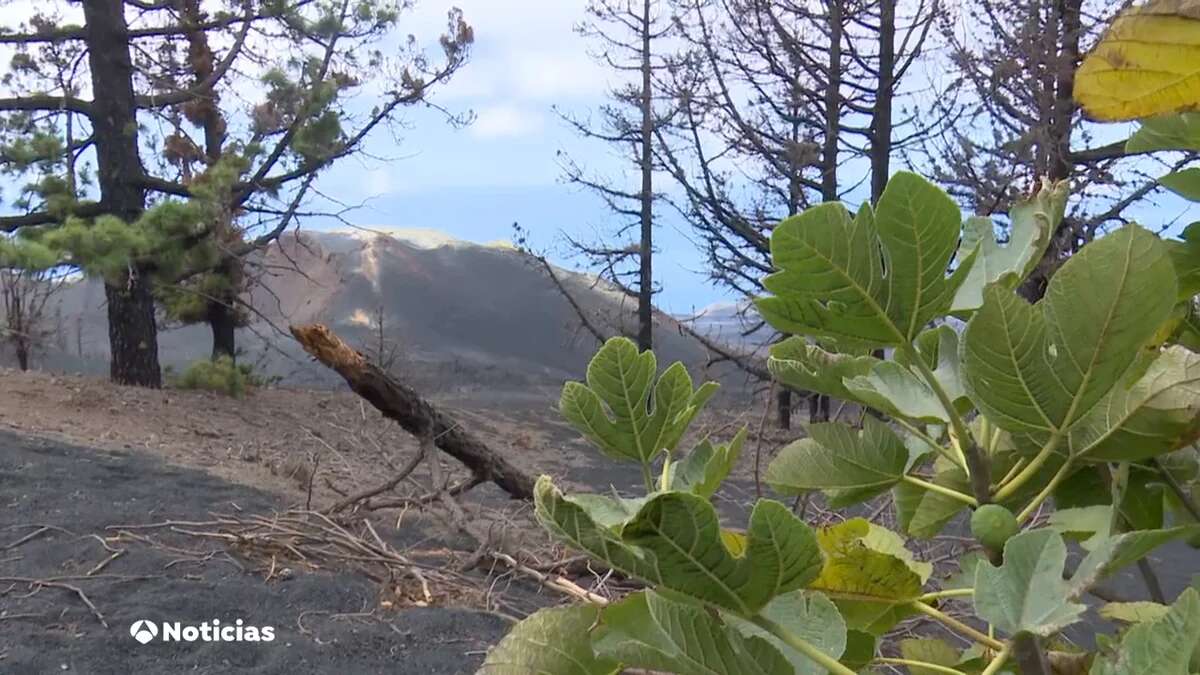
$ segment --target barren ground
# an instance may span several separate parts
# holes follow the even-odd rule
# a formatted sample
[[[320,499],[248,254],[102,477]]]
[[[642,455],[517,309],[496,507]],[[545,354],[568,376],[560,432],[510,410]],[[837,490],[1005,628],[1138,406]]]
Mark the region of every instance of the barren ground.
[[[250,672],[471,673],[512,622],[542,606],[563,602],[567,596],[483,555],[477,541],[464,537],[444,506],[429,503],[432,475],[427,462],[381,499],[407,498],[412,503],[327,521],[312,515],[350,494],[380,484],[415,456],[417,441],[348,391],[258,389],[242,401],[206,392],[120,388],[98,379],[0,370],[0,673]],[[614,465],[585,444],[557,415],[553,391],[512,392],[483,390],[436,402],[491,446],[531,473],[547,473],[574,489],[633,492],[640,480],[636,467]],[[552,545],[531,520],[528,505],[510,500],[500,489],[485,483],[461,496],[463,518],[485,531],[491,548],[516,552],[525,564],[555,576],[572,554]],[[793,435],[762,424],[763,406],[717,407],[703,415],[697,432],[727,439],[742,424],[752,431],[739,466],[718,497],[721,510],[736,528],[753,498],[755,457],[761,451],[762,466]],[[270,645],[136,645],[127,630],[137,618],[188,621],[251,619],[279,626],[280,640]],[[1197,554],[1172,545],[1156,554],[1164,585],[1176,590],[1190,582]],[[916,546],[918,557],[942,564],[961,555],[967,541],[951,534]],[[616,593],[611,581],[572,566],[570,578],[591,592]],[[438,453],[447,484],[467,475],[452,458]],[[1142,596],[1140,580],[1125,576],[1113,585],[1125,596]],[[814,501],[804,513],[815,525],[834,516]],[[892,518],[886,500],[863,511],[885,522]],[[1082,627],[1076,638],[1090,641],[1090,631]]]
[[[329,547],[289,535],[286,540],[259,535],[298,526],[298,513],[322,510],[348,494],[382,483],[418,452],[417,441],[348,391],[256,390],[242,401],[202,391],[125,389],[94,378],[0,371],[0,672],[220,672],[470,673],[516,618],[566,597],[492,562],[475,560],[476,544],[457,533],[443,508],[422,504],[370,513],[371,532],[357,519],[346,535],[379,543],[403,563],[326,558]],[[532,473],[550,473],[562,482],[594,490],[625,489],[641,482],[636,468],[615,466],[587,446],[558,418],[552,391],[518,395],[491,391],[437,402],[491,446]],[[489,537],[553,571],[553,562],[569,555],[549,543],[529,517],[528,508],[487,483],[473,489],[461,499],[468,521],[486,525]],[[280,625],[281,639],[272,645],[137,645],[127,631],[136,618],[204,621],[239,617]],[[756,428],[759,413],[733,414],[715,410],[702,426],[720,436],[730,434],[739,422]],[[725,502],[734,511],[752,494],[752,447]],[[387,496],[419,498],[430,493],[430,473],[424,465]],[[452,458],[439,454],[448,481],[467,476]],[[424,570],[424,588],[403,569]],[[607,593],[601,579],[582,584]]]

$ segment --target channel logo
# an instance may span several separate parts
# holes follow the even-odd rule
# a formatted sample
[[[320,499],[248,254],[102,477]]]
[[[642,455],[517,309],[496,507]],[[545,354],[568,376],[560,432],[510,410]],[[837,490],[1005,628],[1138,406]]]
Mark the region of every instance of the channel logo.
[[[156,622],[144,619],[134,621],[130,626],[130,635],[139,643],[145,645],[160,637],[162,642],[272,642],[275,638],[274,627],[245,625],[243,620],[239,618],[232,624],[222,624],[218,619],[198,624],[184,624],[180,622]]]
[[[133,638],[143,645],[153,641],[158,634],[158,628],[156,624],[150,621],[144,619],[135,621],[130,627],[130,633]]]

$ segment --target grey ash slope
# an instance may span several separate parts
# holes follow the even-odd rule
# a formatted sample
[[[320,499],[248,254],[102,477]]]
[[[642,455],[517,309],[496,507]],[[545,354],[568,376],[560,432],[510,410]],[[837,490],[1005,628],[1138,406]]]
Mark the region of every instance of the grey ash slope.
[[[291,234],[264,256],[268,273],[263,287],[254,293],[254,304],[261,314],[238,338],[250,358],[292,385],[323,386],[337,382],[332,375],[309,362],[291,341],[274,329],[316,320],[330,325],[353,344],[368,344],[372,319],[382,309],[392,339],[404,346],[403,366],[426,389],[443,390],[464,386],[512,388],[559,385],[564,379],[580,377],[596,345],[538,264],[509,246],[472,244],[427,231],[407,230],[385,235],[362,231]],[[71,288],[62,301],[61,336],[45,363],[54,369],[104,372],[107,347],[102,288],[93,280]],[[633,302],[612,289],[596,286],[590,276],[557,269],[557,273],[580,304],[609,330],[622,325],[632,332]],[[162,362],[177,368],[206,354],[210,344],[206,326],[166,329],[159,338]],[[656,328],[657,352],[662,362],[680,360],[697,369],[707,360],[703,347],[680,332],[673,319],[662,318]],[[711,374],[735,383],[738,378],[727,370]]]

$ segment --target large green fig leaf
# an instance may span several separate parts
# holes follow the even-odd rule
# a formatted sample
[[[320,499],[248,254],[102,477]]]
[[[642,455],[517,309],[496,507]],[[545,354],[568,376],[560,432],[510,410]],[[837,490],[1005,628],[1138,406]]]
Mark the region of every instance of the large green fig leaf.
[[[1159,178],[1159,183],[1170,190],[1190,201],[1200,201],[1200,168],[1193,167],[1173,172]]]
[[[576,493],[564,498],[570,502],[582,508],[595,523],[602,528],[613,530],[623,525],[635,516],[648,498],[624,498],[617,495],[612,496],[592,493]]]
[[[1108,536],[1099,535],[1088,542],[1089,552],[1080,563],[1070,582],[1076,596],[1085,591],[1100,580],[1113,574],[1143,558],[1158,547],[1172,541],[1196,536],[1200,531],[1200,526],[1190,525],[1154,530],[1140,530]]]
[[[1190,588],[1183,592],[1166,613],[1160,617],[1133,626],[1122,637],[1119,648],[1115,653],[1099,655],[1089,671],[1091,675],[1187,675],[1191,671],[1189,664],[1196,646],[1200,641],[1200,593]]]
[[[732,552],[724,542],[715,509],[707,499],[688,493],[671,492],[657,495],[650,499],[637,516],[623,527],[621,537],[624,543],[647,551],[656,561],[656,576],[663,587],[750,616],[779,594],[804,587],[820,573],[822,560],[813,532],[783,504],[770,500],[758,500],[751,514],[743,552]]]
[[[1083,538],[1082,547],[1090,551],[1109,537],[1113,523],[1112,507],[1108,503],[1094,506],[1059,509],[1052,513],[1047,520],[1047,527],[1059,532],[1068,538]]]
[[[683,459],[670,465],[665,469],[668,473],[666,484],[669,489],[690,492],[707,498],[712,497],[733,468],[739,458],[746,436],[744,427],[729,443],[714,445],[707,439],[702,441]]]
[[[1051,236],[1063,218],[1068,194],[1068,184],[1064,181],[1054,184],[1046,182],[1034,197],[1014,205],[1010,211],[1011,224],[1007,244],[997,242],[995,226],[990,218],[977,217],[968,219],[965,225],[958,255],[961,259],[978,247],[977,257],[964,282],[957,290],[950,310],[957,314],[978,309],[983,303],[983,291],[988,284],[997,283],[1006,288],[1015,289],[1034,269],[1049,245]]]
[[[862,205],[853,219],[842,205],[830,203],[816,206],[779,224],[772,233],[771,250],[777,272],[764,279],[764,286],[775,296],[758,299],[758,308],[768,322],[784,333],[815,336],[850,345],[900,345],[910,343],[930,320],[945,315],[974,258],[961,259],[953,275],[946,276],[961,233],[961,211],[943,191],[914,173],[900,172],[890,180],[874,212],[869,205]]]
[[[610,508],[593,516],[589,509],[596,509],[596,500],[581,502],[574,498],[565,495],[555,487],[548,476],[541,476],[535,486],[535,517],[556,538],[624,573],[654,583],[661,582],[654,559],[644,552],[624,543],[614,529],[600,525],[596,519],[612,518]]]
[[[714,506],[703,496],[682,492],[657,493],[648,498],[635,515],[622,524],[605,527],[597,519],[619,522],[619,509],[629,506],[613,500],[608,503],[565,496],[543,475],[535,487],[535,515],[553,536],[626,574],[689,597],[750,616],[778,595],[807,586],[821,571],[823,560],[813,531],[780,502],[759,499],[751,513],[749,527],[745,535],[722,530]]]
[[[910,638],[901,640],[899,644],[902,657],[907,660],[917,662],[929,663],[944,668],[940,670],[915,666],[909,666],[909,675],[941,675],[960,663],[961,657],[959,650],[940,639],[932,638],[924,638],[920,639]]]
[[[1110,602],[1099,608],[1099,615],[1106,619],[1126,623],[1139,623],[1156,620],[1167,614],[1169,606],[1149,601],[1132,601],[1130,602]]]
[[[915,561],[898,536],[861,518],[856,518],[818,531],[817,539],[827,561],[820,575],[809,587],[825,593],[834,600],[850,628],[880,636],[913,611],[908,604],[919,597],[932,569],[931,565]]]
[[[948,415],[934,391],[921,377],[905,366],[895,361],[884,361],[875,365],[867,375],[846,379],[845,384],[853,399],[893,416],[929,423],[946,423],[949,419]]]
[[[792,675],[794,668],[772,643],[758,636],[744,636],[717,615],[697,606],[671,600],[651,591],[632,593],[624,599],[601,610],[601,618],[606,631],[595,643],[596,651],[605,657],[629,666],[684,675],[725,675],[729,673],[744,673],[748,675]]]
[[[815,423],[808,426],[809,437],[793,442],[781,450],[766,470],[766,481],[781,494],[797,494],[813,490],[856,490],[856,496],[865,499],[888,490],[903,478],[909,453],[902,440],[884,423],[872,417],[866,417],[861,432],[843,423]]]
[[[1067,552],[1065,543],[1058,533],[1049,529],[1037,529],[1019,534],[1009,539],[1004,548],[1004,563],[997,568],[983,560],[977,565],[974,601],[978,616],[1010,635],[1025,631],[1044,636],[1050,635],[1077,621],[1087,607],[1071,601],[1073,588],[1062,578]]]
[[[627,338],[619,337],[608,340],[591,360],[586,375],[587,384],[569,381],[564,387],[560,399],[560,408],[565,418],[609,457],[650,463],[661,451],[673,451],[691,421],[715,391],[717,384],[709,382],[695,390],[685,367],[678,362],[666,369],[655,384],[657,364],[654,354],[649,351],[639,353],[635,344]]]
[[[869,374],[873,366],[882,362],[873,356],[829,352],[816,345],[808,344],[803,337],[793,336],[771,346],[768,368],[774,379],[783,385],[799,391],[812,391],[841,400],[857,400],[845,386],[844,380]]]
[[[924,331],[919,334],[914,344],[917,357],[922,359],[927,366],[933,373],[936,380],[959,409],[963,413],[972,407],[966,396],[965,385],[962,378],[960,358],[960,336],[950,325],[942,324]],[[912,369],[913,365],[906,351],[898,350],[894,356],[895,361]],[[917,368],[914,373],[920,372]]]
[[[600,610],[590,605],[572,606],[541,610],[517,624],[489,653],[478,675],[612,675],[621,671],[618,661],[593,654],[591,631],[599,620]]]
[[[842,658],[847,647],[848,635],[845,623],[833,602],[820,593],[804,591],[794,591],[777,597],[758,613],[785,629],[792,635],[803,640],[833,659]],[[725,618],[746,636],[757,636],[770,642],[791,662],[797,675],[825,675],[826,670],[807,657],[786,644],[776,636],[749,621],[732,616]]]
[[[1135,226],[1127,226],[1088,245],[1054,275],[1041,302],[1032,306],[1008,289],[993,284],[984,291],[985,303],[970,321],[963,337],[963,365],[970,397],[995,425],[1013,432],[1062,433],[1090,411],[1093,405],[1110,392],[1172,312],[1177,281],[1164,244],[1153,234]]]
[[[1133,369],[1127,373],[1123,380],[1072,428],[1068,439],[1071,454],[1101,461],[1142,461],[1186,446],[1194,440],[1200,420],[1200,355],[1178,345],[1165,349],[1142,374]]]
[[[1078,566],[1070,581],[1072,597],[1077,597],[1099,581],[1138,561],[1158,547],[1175,540],[1184,539],[1200,534],[1200,526],[1191,525],[1160,529],[1141,529],[1113,534],[1112,529],[1115,523],[1111,504],[1099,504],[1058,510],[1049,519],[1048,528],[1061,533],[1084,538],[1081,545],[1088,552]],[[1129,502],[1123,500],[1121,512],[1123,519],[1130,520]],[[1126,493],[1136,488],[1132,480]],[[1136,485],[1138,491],[1146,490],[1144,485]],[[1138,482],[1144,482],[1149,471]],[[1161,510],[1161,492],[1158,493]]]
[[[1191,301],[1200,291],[1200,223],[1192,223],[1181,232],[1179,239],[1167,240],[1171,257],[1179,282],[1179,288],[1178,299],[1184,302],[1187,309],[1194,309],[1194,305]],[[1195,320],[1194,312],[1188,312],[1184,320]],[[1198,119],[1200,119],[1200,113],[1196,113]]]
[[[1200,151],[1200,112],[1187,112],[1160,116],[1142,120],[1140,128],[1126,143],[1126,151],[1132,154],[1168,150],[1181,150]]]
[[[900,527],[911,536],[921,538],[931,538],[939,534],[952,519],[966,508],[966,504],[962,501],[911,483],[901,482],[894,486],[893,494]],[[969,495],[971,488],[969,478],[961,468],[939,458],[934,464],[934,473],[929,482]]]

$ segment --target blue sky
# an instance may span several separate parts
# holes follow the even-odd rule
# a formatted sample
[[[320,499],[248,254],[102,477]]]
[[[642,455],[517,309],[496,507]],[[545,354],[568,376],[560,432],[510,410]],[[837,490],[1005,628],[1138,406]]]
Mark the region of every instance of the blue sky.
[[[474,111],[476,119],[467,129],[451,129],[435,111],[414,111],[407,116],[410,127],[395,143],[389,135],[380,133],[368,150],[380,159],[352,159],[338,166],[318,182],[321,191],[350,204],[366,204],[346,217],[364,227],[431,227],[463,239],[481,242],[510,239],[514,220],[532,233],[532,243],[558,262],[571,265],[558,232],[565,231],[587,239],[607,230],[613,219],[596,196],[563,183],[557,152],[564,151],[589,169],[619,177],[623,165],[603,143],[582,141],[560,120],[553,107],[583,115],[604,101],[612,76],[589,58],[587,41],[572,30],[583,17],[584,0],[456,0],[477,36],[470,63],[434,96],[437,103],[455,112]],[[676,221],[665,215],[657,233],[656,280],[664,287],[656,303],[673,313],[685,313],[728,297],[703,281],[701,256]],[[446,0],[419,0],[415,9],[402,20],[400,29],[428,41],[445,25]],[[303,227],[322,227],[312,221]]]
[[[345,217],[364,228],[433,228],[465,240],[481,242],[510,239],[515,221],[531,234],[531,243],[561,265],[574,267],[560,233],[591,241],[618,224],[596,196],[564,183],[557,153],[564,151],[591,172],[618,177],[630,168],[602,143],[580,139],[557,115],[554,108],[583,116],[604,102],[615,75],[588,56],[589,43],[573,30],[584,17],[585,0],[416,0],[414,9],[402,15],[396,38],[412,33],[425,45],[435,45],[451,5],[461,7],[477,38],[469,62],[449,84],[436,90],[433,102],[455,113],[473,112],[476,120],[466,128],[451,127],[440,113],[430,110],[410,110],[398,137],[378,132],[367,145],[368,157],[349,157],[319,178],[317,190],[345,204],[363,204]],[[663,206],[656,238],[655,280],[663,289],[655,301],[666,311],[682,315],[733,297],[705,282],[703,257],[688,237],[685,224]],[[1171,222],[1173,232],[1196,218],[1200,211],[1160,192],[1132,212],[1149,226]],[[4,7],[14,17],[32,12],[31,0],[10,1]],[[333,223],[314,218],[300,224],[307,228],[329,227]],[[858,175],[866,169],[847,166],[847,175]],[[669,190],[671,186],[661,179],[657,189]],[[636,185],[636,175],[627,175],[628,185]],[[1129,131],[1113,127],[1113,135]]]
[[[574,266],[559,233],[592,239],[617,224],[596,196],[563,183],[557,152],[564,151],[587,168],[614,177],[629,169],[601,142],[581,140],[559,117],[554,108],[583,116],[603,102],[615,76],[588,57],[589,43],[572,29],[584,16],[585,0],[454,0],[476,32],[471,62],[434,96],[436,102],[454,112],[474,111],[477,119],[465,130],[449,127],[438,112],[414,111],[406,119],[412,128],[396,142],[382,134],[367,150],[381,159],[351,159],[321,178],[319,189],[346,202],[367,204],[347,217],[363,227],[420,227],[437,229],[466,240],[484,242],[511,238],[514,220],[531,233],[532,243],[561,265]],[[656,241],[655,279],[664,289],[656,298],[657,305],[672,313],[685,314],[732,297],[705,282],[702,257],[677,216],[662,207]],[[1172,232],[1196,217],[1197,209],[1161,191],[1129,213],[1151,225],[1173,222]],[[415,9],[401,20],[400,31],[430,42],[444,27],[448,0],[417,0]],[[1132,130],[1129,126],[1112,127],[1113,139]],[[866,172],[847,166],[847,175]],[[636,176],[629,174],[627,185],[636,185]],[[308,222],[305,227],[322,227],[319,222]],[[671,189],[662,180],[656,189]],[[1151,175],[1166,172],[1151,167]]]

